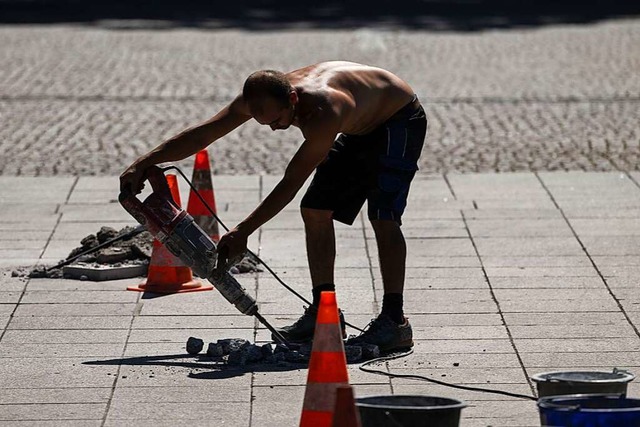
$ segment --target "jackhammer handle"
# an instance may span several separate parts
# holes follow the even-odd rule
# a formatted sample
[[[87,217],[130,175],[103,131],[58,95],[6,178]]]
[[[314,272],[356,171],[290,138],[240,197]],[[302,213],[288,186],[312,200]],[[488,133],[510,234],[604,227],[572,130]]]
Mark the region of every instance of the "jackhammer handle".
[[[153,165],[145,170],[145,176],[150,183],[152,188],[154,192],[164,196],[169,200],[173,200],[169,186],[166,178],[162,169],[156,165]]]
[[[145,179],[149,181],[153,190],[153,192],[164,197],[169,200],[173,200],[166,178],[162,169],[155,165],[153,165],[145,170],[144,175]],[[118,197],[120,203],[126,211],[130,214],[141,224],[146,225],[146,219],[142,212],[143,208],[143,204],[129,188],[123,188]]]

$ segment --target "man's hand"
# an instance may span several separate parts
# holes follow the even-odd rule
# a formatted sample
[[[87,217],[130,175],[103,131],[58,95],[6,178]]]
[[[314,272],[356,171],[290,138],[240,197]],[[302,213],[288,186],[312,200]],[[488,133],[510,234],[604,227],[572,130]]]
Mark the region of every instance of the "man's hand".
[[[120,177],[120,192],[128,190],[135,195],[140,193],[144,187],[145,174],[147,167],[143,165],[138,161],[136,161],[123,172]]]
[[[223,267],[225,269],[231,266],[230,264],[240,261],[246,252],[247,248],[248,235],[237,229],[234,229],[223,235],[218,244],[218,261],[217,268]]]

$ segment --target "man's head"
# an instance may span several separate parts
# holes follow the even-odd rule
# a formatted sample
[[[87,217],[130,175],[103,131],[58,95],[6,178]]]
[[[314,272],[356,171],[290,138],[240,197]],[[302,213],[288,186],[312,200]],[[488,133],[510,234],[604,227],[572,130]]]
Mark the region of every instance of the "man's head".
[[[243,98],[247,102],[252,116],[260,123],[264,125],[269,125],[273,130],[282,129],[286,129],[294,122],[298,98],[297,93],[284,73],[272,70],[263,70],[252,73],[247,79],[244,84],[243,91]]]

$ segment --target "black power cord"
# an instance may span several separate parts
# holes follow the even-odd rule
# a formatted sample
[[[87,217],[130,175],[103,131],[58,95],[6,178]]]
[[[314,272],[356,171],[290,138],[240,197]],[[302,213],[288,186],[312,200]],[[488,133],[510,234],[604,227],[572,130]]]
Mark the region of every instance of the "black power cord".
[[[407,352],[385,356],[370,360],[360,365],[359,369],[364,372],[386,376],[392,378],[405,378],[426,381],[437,384],[458,389],[503,395],[522,399],[537,400],[534,396],[525,395],[499,390],[453,384],[431,378],[425,376],[406,374],[396,374],[379,370],[368,368],[371,364],[379,363],[406,357],[414,353],[412,349]],[[175,170],[179,173],[213,217],[227,232],[229,229],[222,221],[204,199],[183,172],[177,166],[173,165],[161,169],[164,171],[171,170]],[[259,256],[250,250],[247,251],[262,265],[266,268],[269,272],[280,284],[307,304],[312,305],[309,301],[285,283]],[[361,332],[365,331],[345,321],[348,326]]]
[[[537,400],[537,397],[515,393],[500,390],[454,384],[431,378],[425,376],[409,374],[399,374],[368,368],[371,364],[385,362],[409,356],[414,353],[413,349],[408,351],[403,353],[390,355],[370,360],[362,364],[362,365],[358,368],[364,372],[386,376],[392,378],[404,378],[425,381],[453,388],[471,391],[498,394],[516,398],[532,400]]]

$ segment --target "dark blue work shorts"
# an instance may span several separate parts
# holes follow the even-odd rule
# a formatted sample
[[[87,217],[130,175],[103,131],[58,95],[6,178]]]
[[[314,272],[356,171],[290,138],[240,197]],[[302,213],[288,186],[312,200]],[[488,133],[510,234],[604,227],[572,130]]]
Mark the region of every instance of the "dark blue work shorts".
[[[427,122],[424,110],[415,99],[377,128],[366,135],[355,135],[339,134],[327,157],[317,168],[313,179],[301,202],[301,207],[333,211],[333,220],[352,225],[365,201],[368,200],[368,216],[370,220],[393,220],[400,224],[402,215],[404,211],[411,182],[418,168],[418,162],[426,136]]]

